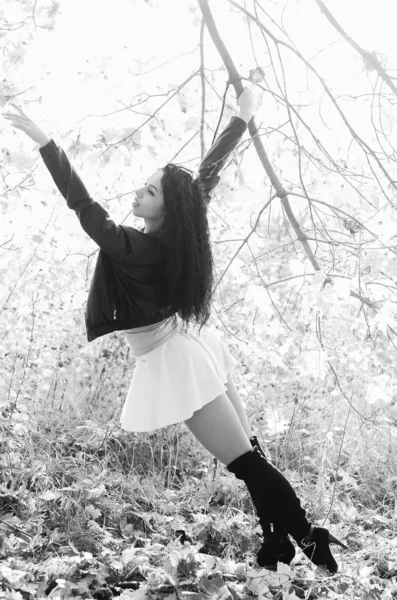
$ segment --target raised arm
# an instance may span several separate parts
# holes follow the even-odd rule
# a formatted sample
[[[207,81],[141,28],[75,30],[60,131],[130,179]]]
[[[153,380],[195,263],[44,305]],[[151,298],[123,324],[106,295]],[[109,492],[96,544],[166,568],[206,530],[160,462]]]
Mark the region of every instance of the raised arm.
[[[109,216],[108,212],[97,202],[91,198],[78,174],[70,162],[65,152],[51,139],[47,145],[38,149],[58,189],[66,200],[68,207],[74,210],[84,231],[95,241],[100,248],[113,258],[119,260],[123,259],[131,248],[126,234],[122,226],[116,224]]]
[[[129,240],[122,226],[117,225],[110,218],[106,210],[97,202],[91,198],[78,174],[71,164],[65,152],[23,111],[16,104],[12,104],[19,114],[3,113],[4,117],[11,122],[12,126],[21,130],[39,145],[39,151],[57,187],[66,200],[68,207],[75,211],[85,232],[110,256],[115,259],[120,260],[125,257],[128,251],[132,251]]]
[[[198,177],[199,185],[207,204],[211,198],[210,194],[219,182],[221,177],[218,174],[225,164],[230,155],[236,147],[247,127],[247,125],[253,115],[254,100],[253,95],[250,89],[245,88],[239,98],[240,113],[238,117],[232,117],[229,123],[216,140],[205,156],[199,168]]]

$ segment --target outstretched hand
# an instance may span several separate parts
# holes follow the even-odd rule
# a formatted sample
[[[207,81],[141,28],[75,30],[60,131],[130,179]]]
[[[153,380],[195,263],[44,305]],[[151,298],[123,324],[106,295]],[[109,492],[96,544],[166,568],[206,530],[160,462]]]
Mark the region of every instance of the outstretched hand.
[[[47,144],[50,140],[49,136],[24,113],[17,105],[10,103],[18,112],[20,114],[6,113],[2,113],[5,118],[10,121],[12,126],[23,131],[33,140],[38,143],[41,147]]]

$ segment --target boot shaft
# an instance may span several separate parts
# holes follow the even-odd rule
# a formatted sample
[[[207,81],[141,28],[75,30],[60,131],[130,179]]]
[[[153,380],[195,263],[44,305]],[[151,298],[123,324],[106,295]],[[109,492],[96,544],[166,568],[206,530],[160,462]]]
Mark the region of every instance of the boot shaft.
[[[252,499],[262,527],[267,528],[271,522],[286,527],[287,531],[296,539],[302,540],[310,529],[310,524],[306,517],[306,512],[301,506],[300,501],[289,482],[281,473],[262,456],[257,448],[254,448],[227,465],[227,469],[239,479],[245,482]]]

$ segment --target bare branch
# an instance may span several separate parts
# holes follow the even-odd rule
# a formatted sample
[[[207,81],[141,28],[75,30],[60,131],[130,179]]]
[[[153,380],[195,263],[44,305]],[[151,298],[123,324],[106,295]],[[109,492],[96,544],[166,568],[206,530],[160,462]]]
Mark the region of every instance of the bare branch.
[[[378,73],[378,74],[394,93],[397,97],[397,88],[390,77],[384,69],[377,57],[375,52],[369,52],[365,50],[356,42],[351,38],[338,22],[327,7],[322,0],[314,0],[328,20],[349,45],[353,47],[362,57],[365,64],[369,66]]]
[[[247,246],[251,254],[255,267],[258,276],[261,281],[264,288],[267,294],[272,305],[279,316],[280,320],[284,323],[287,328],[287,329],[291,330],[291,328],[285,320],[273,299],[268,289],[269,285],[264,281],[262,274],[261,274],[254,256],[252,250],[248,241],[247,242]]]
[[[230,260],[216,284],[213,289],[214,293],[229,269],[231,265],[241,250],[248,241],[255,231],[260,221],[260,219],[263,213],[272,202],[276,196],[273,196],[261,209],[258,214],[255,223],[250,232],[242,241],[242,242]]]
[[[180,92],[180,90],[188,84],[200,71],[200,69],[198,69],[185,80],[167,100],[156,109],[152,115],[138,127],[124,138],[108,145],[106,149],[101,153],[100,157],[108,151],[112,146],[116,146],[125,141],[130,140],[135,133],[141,129],[152,119],[153,119],[158,112],[176,95]]]
[[[255,21],[260,28],[271,38],[276,45],[282,45],[297,56],[317,78],[321,83],[326,93],[348,129],[353,138],[358,144],[366,155],[370,155],[374,160],[392,187],[397,190],[397,182],[391,176],[378,157],[376,152],[360,137],[348,120],[328,86],[323,78],[311,64],[304,57],[298,49],[287,43],[279,39],[254,15],[238,4],[233,0],[228,0],[229,3],[238,8],[245,14]],[[386,194],[382,187],[382,192],[393,207],[397,208],[392,201]],[[373,170],[371,166],[372,173]]]
[[[200,32],[200,68],[201,88],[202,92],[201,99],[201,108],[200,131],[201,159],[201,161],[203,160],[205,153],[204,128],[205,116],[206,87],[205,86],[204,63],[204,37],[205,23],[204,18],[202,18]]]
[[[132,75],[137,77],[140,76],[145,75],[158,69],[164,66],[165,65],[170,63],[177,59],[182,57],[187,56],[196,52],[198,46],[196,46],[193,50],[173,57],[154,67],[145,71],[143,71],[136,73],[131,73]]]

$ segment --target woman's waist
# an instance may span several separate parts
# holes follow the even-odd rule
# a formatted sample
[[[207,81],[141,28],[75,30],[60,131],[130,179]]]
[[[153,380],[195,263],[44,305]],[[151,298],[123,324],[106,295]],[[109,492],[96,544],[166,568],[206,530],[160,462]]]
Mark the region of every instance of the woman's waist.
[[[181,332],[184,328],[184,322],[178,317],[175,315],[157,323],[146,326],[135,328],[128,330],[124,330],[125,335],[135,356],[138,357],[160,346],[177,333]]]

